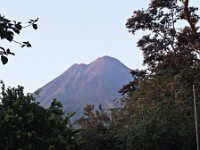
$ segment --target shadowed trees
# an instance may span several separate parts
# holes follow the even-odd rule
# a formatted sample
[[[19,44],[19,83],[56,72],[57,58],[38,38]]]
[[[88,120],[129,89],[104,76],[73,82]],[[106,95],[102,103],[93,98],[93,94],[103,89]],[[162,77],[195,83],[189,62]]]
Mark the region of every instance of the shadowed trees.
[[[39,105],[35,100],[31,94],[24,95],[23,91],[23,87],[5,89],[4,84],[2,87],[0,99],[1,100],[0,107],[0,149],[6,149],[10,150],[19,149],[45,149],[64,150],[77,149],[79,144],[76,141],[78,136],[79,130],[73,129],[70,123],[70,117],[72,117],[73,113],[67,115],[63,112],[61,103],[55,100],[53,100],[50,107],[46,109]]]
[[[132,72],[133,76],[137,75],[135,80],[122,88],[121,93],[128,94],[124,101],[125,106],[117,111],[118,113],[112,119],[111,125],[119,124],[121,128],[115,132],[115,136],[120,144],[118,146],[119,149],[158,149],[172,150],[179,149],[195,149],[195,134],[194,119],[193,100],[192,85],[195,85],[196,91],[200,91],[200,67],[199,63],[200,45],[200,34],[198,30],[198,22],[200,18],[196,13],[198,9],[180,1],[174,0],[152,0],[147,9],[138,10],[133,13],[132,17],[128,19],[126,26],[133,35],[139,30],[146,31],[147,34],[142,36],[137,43],[139,48],[143,51],[144,59],[143,63],[147,66],[147,74],[140,74],[141,71],[136,70]],[[197,108],[200,113],[200,103],[197,101]],[[200,99],[200,95],[197,93],[197,99]],[[189,24],[180,23],[184,21]]]

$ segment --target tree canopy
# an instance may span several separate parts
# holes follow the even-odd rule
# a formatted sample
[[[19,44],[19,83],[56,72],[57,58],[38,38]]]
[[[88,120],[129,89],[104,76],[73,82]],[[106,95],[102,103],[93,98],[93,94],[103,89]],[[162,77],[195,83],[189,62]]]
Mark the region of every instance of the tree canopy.
[[[174,71],[178,71],[182,70],[186,66],[196,66],[199,62],[199,54],[200,48],[199,39],[200,33],[198,32],[198,28],[197,24],[199,20],[199,16],[195,12],[199,9],[195,7],[189,7],[187,0],[182,3],[176,0],[153,0],[149,5],[148,9],[144,10],[145,9],[139,10],[134,12],[132,17],[127,20],[126,26],[131,33],[135,34],[135,32],[139,30],[146,31],[150,31],[145,35],[137,42],[138,47],[143,51],[144,59],[143,63],[147,65],[150,71],[155,72],[158,70],[167,70],[170,66]],[[186,26],[183,22],[184,20],[190,26]]]
[[[132,71],[132,75],[136,77],[134,81],[123,87],[120,92],[124,94],[128,93],[128,94],[124,101],[124,107],[118,110],[116,114],[112,119],[113,125],[119,124],[121,127],[117,132],[113,131],[118,140],[121,145],[119,145],[120,149],[157,149],[173,150],[180,149],[195,149],[196,145],[194,120],[193,95],[192,86],[195,85],[195,90],[200,91],[200,62],[200,36],[198,22],[200,18],[196,12],[199,9],[195,7],[190,7],[187,0],[183,1],[171,0],[152,0],[150,3],[148,8],[136,11],[133,14],[127,21],[126,26],[132,34],[140,30],[145,31],[144,34],[137,43],[139,48],[143,51],[144,59],[143,63],[147,65],[147,74],[142,71],[136,70]],[[197,101],[197,111],[200,112],[200,103]],[[200,99],[199,92],[197,92],[196,99]],[[200,116],[198,112],[198,119]],[[198,120],[198,126],[200,123]]]
[[[19,149],[30,150],[40,149],[61,150],[66,150],[77,149],[79,145],[76,141],[79,133],[79,129],[73,129],[70,120],[74,113],[67,114],[66,115],[62,109],[62,104],[54,99],[49,108],[44,108],[38,104],[32,94],[25,95],[23,91],[23,87],[19,86],[18,88],[10,88],[6,89],[3,83],[0,98],[1,103],[0,104],[0,149],[13,150]]]

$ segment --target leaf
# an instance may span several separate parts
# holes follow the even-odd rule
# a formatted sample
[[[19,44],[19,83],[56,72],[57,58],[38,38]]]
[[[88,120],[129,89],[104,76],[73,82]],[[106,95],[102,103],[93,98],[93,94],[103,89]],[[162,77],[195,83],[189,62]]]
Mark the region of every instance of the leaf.
[[[6,52],[7,54],[16,55],[10,51],[10,49],[7,49]]]
[[[8,31],[5,35],[5,38],[9,41],[11,42],[13,40],[14,34],[12,31]]]
[[[32,24],[32,26],[36,31],[38,28],[37,24]]]
[[[10,53],[10,49],[7,49],[6,53],[7,52],[8,55]]]
[[[34,22],[34,20],[32,19],[29,21],[27,22],[30,23],[30,24]]]
[[[40,19],[38,18],[37,18],[33,21],[36,22]]]
[[[2,55],[1,58],[1,60],[4,66],[8,61],[8,58]]]
[[[21,42],[24,44],[21,46],[22,48],[26,46],[27,47],[31,47],[31,43],[30,45],[29,41],[25,42]]]
[[[13,28],[13,31],[18,34],[21,32],[17,29]]]
[[[2,47],[0,47],[0,49],[2,49],[5,53],[5,49]]]
[[[75,115],[76,112],[72,112],[68,113],[68,116],[66,116],[70,118]]]
[[[20,22],[19,21],[16,25],[15,23],[15,27],[17,30],[21,30],[22,28],[22,26]]]
[[[27,46],[27,47],[31,47],[31,45],[28,41]]]

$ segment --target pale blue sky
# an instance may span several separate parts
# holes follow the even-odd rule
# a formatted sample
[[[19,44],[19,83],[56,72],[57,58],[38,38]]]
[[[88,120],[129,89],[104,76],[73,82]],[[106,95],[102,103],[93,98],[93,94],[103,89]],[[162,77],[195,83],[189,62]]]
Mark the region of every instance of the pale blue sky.
[[[31,29],[26,29],[15,39],[19,41],[29,40],[33,47],[20,49],[20,46],[14,43],[1,43],[1,45],[8,47],[15,52],[16,56],[10,56],[8,64],[4,66],[0,64],[0,79],[4,80],[5,84],[8,86],[15,86],[20,85],[24,86],[27,92],[33,92],[62,73],[75,63],[88,63],[99,57],[106,55],[112,56],[118,59],[131,69],[142,68],[142,52],[136,47],[136,43],[140,35],[133,35],[129,33],[125,26],[127,19],[132,15],[133,11],[143,8],[146,8],[149,2],[148,0],[68,0],[63,0],[53,1],[41,0],[27,1],[21,0],[15,1],[11,0],[1,1],[0,9],[0,13],[10,19],[24,22],[39,17],[39,21],[38,23],[39,29],[35,31]],[[196,6],[200,6],[199,0],[194,0]]]

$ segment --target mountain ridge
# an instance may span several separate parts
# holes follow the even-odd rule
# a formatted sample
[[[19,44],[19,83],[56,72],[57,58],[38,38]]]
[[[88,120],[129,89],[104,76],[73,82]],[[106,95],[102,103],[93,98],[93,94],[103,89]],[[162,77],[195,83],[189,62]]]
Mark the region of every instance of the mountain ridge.
[[[81,113],[86,104],[93,104],[97,105],[102,104],[105,108],[109,108],[114,106],[113,100],[122,97],[118,92],[121,87],[126,84],[132,79],[130,73],[129,75],[130,69],[126,66],[115,58],[108,56],[104,56],[100,57],[88,64],[75,64],[73,65],[59,76],[48,83],[41,88],[37,101],[39,101],[42,106],[47,107],[50,105],[51,101],[55,98],[62,102],[64,109],[68,112],[73,111]]]

